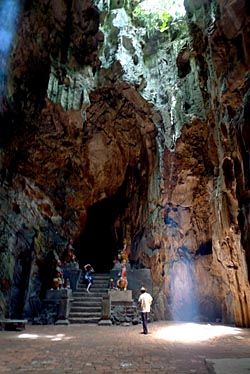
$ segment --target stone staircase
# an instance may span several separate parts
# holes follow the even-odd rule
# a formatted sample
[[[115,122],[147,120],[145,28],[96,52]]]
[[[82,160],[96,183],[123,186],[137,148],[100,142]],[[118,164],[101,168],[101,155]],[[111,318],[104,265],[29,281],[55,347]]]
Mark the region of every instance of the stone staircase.
[[[84,282],[84,276],[82,275],[76,291],[73,292],[73,299],[68,319],[71,324],[96,323],[101,319],[102,301],[103,296],[108,293],[108,289],[110,276],[109,274],[103,274],[93,273],[93,277],[94,283],[90,289],[90,293],[87,293],[86,289],[86,285]]]

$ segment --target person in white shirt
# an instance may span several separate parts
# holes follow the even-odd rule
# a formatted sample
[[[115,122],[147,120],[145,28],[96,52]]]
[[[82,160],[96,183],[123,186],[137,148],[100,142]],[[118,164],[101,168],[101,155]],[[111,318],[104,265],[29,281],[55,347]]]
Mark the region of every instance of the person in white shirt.
[[[152,297],[149,293],[147,293],[145,288],[143,286],[140,291],[141,293],[140,297],[139,295],[138,304],[140,305],[141,311],[141,315],[143,327],[143,334],[147,334],[148,332],[147,325],[148,313],[150,312],[150,308],[152,303],[153,298]]]

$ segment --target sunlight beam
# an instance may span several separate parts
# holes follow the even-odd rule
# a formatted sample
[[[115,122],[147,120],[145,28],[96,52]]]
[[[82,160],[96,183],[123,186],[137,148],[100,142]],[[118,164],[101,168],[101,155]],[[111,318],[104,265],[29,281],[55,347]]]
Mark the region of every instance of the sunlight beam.
[[[19,10],[19,5],[20,1],[16,0],[7,0],[0,2],[0,17],[1,21],[0,28],[0,110],[1,108],[2,96],[3,96],[5,89],[7,73],[9,56],[11,49],[13,41],[14,36],[16,31],[15,26],[16,20]]]

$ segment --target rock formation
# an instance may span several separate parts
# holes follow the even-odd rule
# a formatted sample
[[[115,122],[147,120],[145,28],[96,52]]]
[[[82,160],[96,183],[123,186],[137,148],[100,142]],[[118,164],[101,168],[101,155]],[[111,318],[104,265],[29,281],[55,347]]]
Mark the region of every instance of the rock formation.
[[[1,229],[0,246],[0,315],[32,318],[50,283],[52,254],[62,255],[69,238],[73,239],[80,265],[89,262],[99,271],[107,272],[112,266],[113,258],[126,237],[130,245],[132,259],[138,268],[150,268],[153,286],[154,314],[158,319],[213,321],[250,326],[249,268],[250,264],[249,228],[249,162],[248,119],[250,56],[248,52],[250,7],[244,0],[185,0],[186,18],[162,32],[147,33],[133,18],[133,2],[62,0],[35,0],[23,2],[16,21],[17,28],[6,68],[1,65],[1,84],[4,88],[0,103],[1,107],[0,140],[1,145],[0,162]]]

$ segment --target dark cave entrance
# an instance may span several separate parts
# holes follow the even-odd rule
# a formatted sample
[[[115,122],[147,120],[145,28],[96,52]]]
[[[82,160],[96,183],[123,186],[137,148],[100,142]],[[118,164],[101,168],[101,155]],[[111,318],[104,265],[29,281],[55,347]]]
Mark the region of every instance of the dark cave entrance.
[[[141,176],[140,172],[135,168],[128,167],[122,186],[118,188],[115,194],[110,197],[97,202],[88,208],[86,224],[84,229],[75,242],[76,254],[81,270],[85,264],[90,263],[96,272],[105,273],[110,272],[114,265],[114,259],[117,258],[118,253],[123,247],[123,242],[124,238],[132,241],[136,237],[136,233],[140,232],[142,222],[145,222],[145,217],[147,210],[147,200],[148,180],[147,175]]]
[[[84,232],[80,235],[76,243],[76,251],[80,266],[82,269],[85,264],[90,263],[96,272],[106,273],[112,270],[114,258],[117,256],[118,250],[122,248],[123,234],[122,227],[114,224],[117,219],[123,220],[125,210],[128,204],[128,200],[124,194],[123,187],[113,197],[102,200],[89,207],[87,214],[87,219]]]

